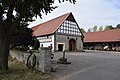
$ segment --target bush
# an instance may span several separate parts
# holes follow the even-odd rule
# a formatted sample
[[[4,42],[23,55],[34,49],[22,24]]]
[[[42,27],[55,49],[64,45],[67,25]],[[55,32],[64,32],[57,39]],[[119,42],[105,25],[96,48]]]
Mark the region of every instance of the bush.
[[[35,38],[34,37],[33,42],[34,42],[32,47],[34,51],[35,50],[38,50],[40,46],[39,40]]]

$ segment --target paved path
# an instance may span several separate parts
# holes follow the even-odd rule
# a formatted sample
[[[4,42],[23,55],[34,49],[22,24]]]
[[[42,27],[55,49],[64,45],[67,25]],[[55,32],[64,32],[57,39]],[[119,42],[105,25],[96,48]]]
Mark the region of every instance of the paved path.
[[[120,80],[120,52],[107,52],[101,51],[103,52],[95,51],[88,51],[84,52],[73,52],[67,53],[66,57],[68,58],[68,62],[69,60],[72,64],[67,65],[59,64],[55,65],[57,66],[57,71],[53,74],[55,75],[54,80]],[[61,55],[62,57],[62,53],[56,53],[55,58],[53,59],[58,59]]]

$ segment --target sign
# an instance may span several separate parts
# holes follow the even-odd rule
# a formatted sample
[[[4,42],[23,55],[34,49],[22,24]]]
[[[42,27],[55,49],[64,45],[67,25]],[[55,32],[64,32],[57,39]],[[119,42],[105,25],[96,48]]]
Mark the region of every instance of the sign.
[[[44,39],[40,39],[39,42],[52,42],[52,39],[51,38],[48,38]]]

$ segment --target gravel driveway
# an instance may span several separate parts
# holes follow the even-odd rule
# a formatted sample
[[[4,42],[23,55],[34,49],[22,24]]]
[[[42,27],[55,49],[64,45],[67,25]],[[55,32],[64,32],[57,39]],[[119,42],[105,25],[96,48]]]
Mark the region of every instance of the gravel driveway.
[[[97,51],[86,51],[84,52],[68,52],[67,51],[66,56],[71,63],[72,64],[63,65],[65,64],[53,64],[57,67],[57,71],[53,73],[55,77],[54,78],[53,80],[120,80],[120,52],[113,52]],[[60,52],[54,53],[55,55],[54,61],[55,60],[56,60],[60,58],[61,56],[62,58],[62,53]]]

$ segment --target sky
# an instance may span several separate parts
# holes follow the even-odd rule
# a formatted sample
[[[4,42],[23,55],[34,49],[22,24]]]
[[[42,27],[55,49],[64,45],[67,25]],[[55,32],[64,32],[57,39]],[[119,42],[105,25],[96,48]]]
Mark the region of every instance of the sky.
[[[65,2],[60,4],[58,1],[59,0],[55,0],[55,4],[53,5],[58,6],[60,6],[54,10],[50,13],[46,15],[44,14],[42,15],[42,19],[38,18],[34,22],[30,23],[29,27],[32,27],[36,25],[44,22],[59,16],[67,13],[72,12],[72,13],[76,20],[80,28],[82,28],[86,30],[87,32],[88,28],[91,28],[95,26],[95,25],[99,27],[101,26],[105,27],[107,25],[112,25],[114,27],[118,24],[120,24],[120,0],[76,0],[76,2],[77,3],[73,4],[69,2]]]

